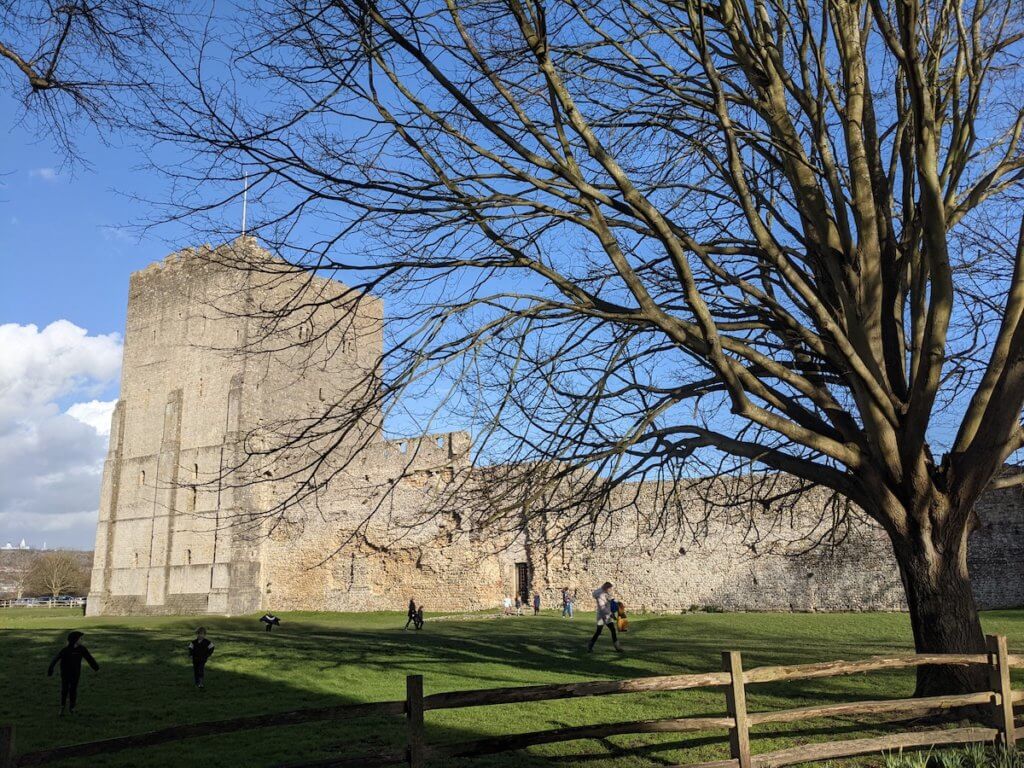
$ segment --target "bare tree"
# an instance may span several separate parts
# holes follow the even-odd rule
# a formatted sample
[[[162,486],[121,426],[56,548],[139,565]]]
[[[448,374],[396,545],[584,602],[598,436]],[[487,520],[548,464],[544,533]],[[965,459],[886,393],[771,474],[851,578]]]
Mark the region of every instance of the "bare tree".
[[[377,375],[382,404],[429,389],[454,396],[483,426],[480,456],[522,467],[523,504],[590,494],[595,502],[628,479],[660,477],[670,484],[700,474],[755,470],[754,478],[793,478],[758,491],[767,506],[816,486],[868,516],[888,532],[905,589],[917,650],[981,653],[984,641],[967,569],[967,537],[979,523],[975,505],[985,488],[1016,485],[1024,476],[1003,470],[1024,441],[1024,229],[1020,211],[1024,158],[1020,79],[1024,6],[1016,0],[448,0],[409,4],[387,0],[280,0],[247,19],[232,72],[260,85],[256,99],[198,61],[181,100],[154,125],[159,136],[195,151],[196,164],[171,170],[184,184],[181,213],[208,213],[236,200],[247,172],[259,218],[251,227],[298,271],[330,273],[389,296],[393,337]],[[301,463],[309,490],[329,479],[322,460],[348,422],[337,408],[291,432],[280,448],[317,447],[322,459]],[[264,312],[268,333],[286,331],[319,311],[316,296],[298,297]],[[984,682],[973,671],[921,669],[918,693],[971,688]],[[224,198],[211,194],[217,181],[230,184]]]
[[[65,552],[54,552],[43,554],[35,558],[24,579],[25,588],[29,591],[54,598],[87,590],[87,579],[73,556]]]
[[[0,3],[0,76],[23,107],[20,118],[38,126],[43,136],[53,141],[67,156],[76,158],[76,133],[84,122],[98,127],[102,138],[110,129],[119,129],[129,124],[133,100],[152,95],[161,50],[171,51],[174,38],[182,29],[171,9],[173,5],[156,0],[11,0]]]

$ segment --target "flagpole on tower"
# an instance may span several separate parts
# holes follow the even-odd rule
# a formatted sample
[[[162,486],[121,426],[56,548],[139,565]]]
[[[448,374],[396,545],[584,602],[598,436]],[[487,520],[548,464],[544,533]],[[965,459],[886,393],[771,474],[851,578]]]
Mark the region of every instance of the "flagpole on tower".
[[[246,232],[247,196],[248,185],[247,172],[244,175],[243,199],[242,212],[241,234],[244,238]]]

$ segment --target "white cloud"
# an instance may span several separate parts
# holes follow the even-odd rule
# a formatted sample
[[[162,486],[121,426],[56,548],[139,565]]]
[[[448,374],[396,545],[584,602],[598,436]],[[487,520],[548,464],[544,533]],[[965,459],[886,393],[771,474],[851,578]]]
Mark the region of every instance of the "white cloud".
[[[137,244],[137,239],[126,228],[108,225],[104,225],[99,228],[101,235],[105,241],[126,244]]]
[[[79,421],[91,427],[100,435],[104,437],[109,437],[113,410],[117,402],[116,400],[106,401],[93,400],[88,402],[76,403],[67,409],[66,414]]]
[[[37,545],[44,531],[51,544],[91,547],[111,411],[115,402],[95,399],[118,378],[122,351],[119,334],[89,335],[87,331],[63,319],[40,329],[36,325],[0,324],[0,475],[0,541],[25,539]],[[59,401],[73,403],[62,412]]]
[[[53,403],[58,399],[77,394],[95,395],[118,376],[122,352],[120,334],[89,336],[87,331],[65,320],[57,320],[41,330],[35,325],[0,324],[0,348],[5,352],[0,359],[0,436],[23,415],[31,415]]]
[[[50,182],[56,181],[60,175],[53,167],[41,167],[39,168],[34,168],[29,170],[29,174],[30,178],[39,179],[43,181]]]

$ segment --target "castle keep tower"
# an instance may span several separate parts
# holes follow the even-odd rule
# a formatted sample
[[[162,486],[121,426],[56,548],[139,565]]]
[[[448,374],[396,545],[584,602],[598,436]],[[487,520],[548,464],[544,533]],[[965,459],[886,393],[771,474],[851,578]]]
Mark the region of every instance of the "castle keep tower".
[[[381,301],[361,296],[354,314],[349,301],[337,302],[345,308],[334,310],[329,300],[350,292],[342,284],[301,274],[252,275],[224,264],[239,259],[270,259],[251,239],[240,239],[215,251],[182,251],[131,276],[120,398],[113,415],[108,455],[104,466],[89,614],[247,612],[262,608],[264,539],[258,525],[240,526],[236,523],[267,501],[259,487],[220,481],[225,469],[241,459],[242,441],[252,429],[269,421],[309,417],[329,398],[342,397],[381,356]],[[261,307],[276,294],[289,295],[300,285],[318,300],[316,323],[330,329],[331,352],[316,360],[282,344],[273,352],[258,349]],[[301,341],[315,320],[285,331]],[[379,428],[379,418],[370,417],[370,428]]]

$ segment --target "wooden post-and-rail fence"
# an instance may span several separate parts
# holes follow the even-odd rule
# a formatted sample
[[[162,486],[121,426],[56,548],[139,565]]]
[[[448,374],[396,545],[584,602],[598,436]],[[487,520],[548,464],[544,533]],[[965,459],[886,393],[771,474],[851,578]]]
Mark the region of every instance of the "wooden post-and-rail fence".
[[[921,654],[782,666],[767,666],[744,670],[740,652],[723,652],[723,671],[617,680],[603,680],[424,694],[424,678],[418,674],[406,677],[406,700],[322,707],[171,727],[151,732],[16,755],[14,726],[0,724],[0,768],[16,768],[158,745],[182,739],[293,724],[372,717],[405,717],[406,744],[403,750],[388,749],[290,764],[285,768],[346,768],[400,765],[419,768],[451,758],[470,757],[522,749],[531,746],[624,734],[724,732],[727,736],[730,758],[691,765],[686,768],[772,768],[899,749],[909,749],[980,742],[1012,747],[1024,734],[1014,721],[1014,704],[1024,700],[1024,691],[1012,689],[1010,669],[1024,666],[1024,657],[1009,654],[1005,636],[988,636],[988,654]],[[725,689],[724,715],[604,723],[490,737],[468,742],[428,745],[424,718],[429,711],[655,691],[675,691],[715,687]],[[748,711],[748,686],[764,683],[814,679],[879,671],[913,668],[926,665],[985,665],[990,672],[991,690],[957,695],[826,704],[772,711]],[[904,730],[877,737],[826,741],[758,754],[751,749],[753,726],[833,718],[868,718],[874,724],[927,716],[941,717],[968,708],[981,715],[977,725],[947,729]]]

